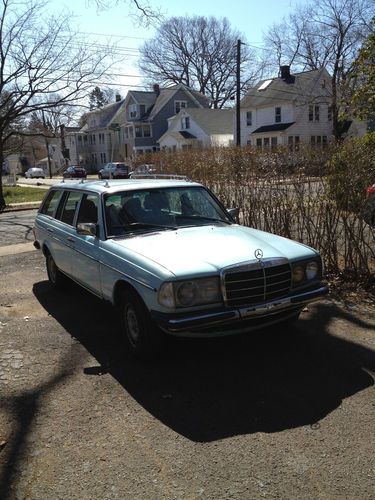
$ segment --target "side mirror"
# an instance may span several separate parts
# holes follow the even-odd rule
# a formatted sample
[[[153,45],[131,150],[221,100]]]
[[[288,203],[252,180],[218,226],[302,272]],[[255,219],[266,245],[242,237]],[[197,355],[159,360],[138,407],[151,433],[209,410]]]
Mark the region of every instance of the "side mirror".
[[[78,223],[77,228],[77,234],[83,235],[96,236],[97,234],[97,224],[95,223]]]
[[[237,220],[239,216],[239,208],[228,208],[227,211],[230,216],[235,220],[237,221]]]

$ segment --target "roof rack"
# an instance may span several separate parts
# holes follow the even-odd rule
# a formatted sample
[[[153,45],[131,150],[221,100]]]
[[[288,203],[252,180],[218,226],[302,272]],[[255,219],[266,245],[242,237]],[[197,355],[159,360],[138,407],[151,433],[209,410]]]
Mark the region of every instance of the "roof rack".
[[[134,179],[168,179],[181,180],[188,181],[192,182],[192,181],[188,176],[175,174],[157,174],[149,173],[151,174],[144,173],[146,174],[130,174],[129,178]]]

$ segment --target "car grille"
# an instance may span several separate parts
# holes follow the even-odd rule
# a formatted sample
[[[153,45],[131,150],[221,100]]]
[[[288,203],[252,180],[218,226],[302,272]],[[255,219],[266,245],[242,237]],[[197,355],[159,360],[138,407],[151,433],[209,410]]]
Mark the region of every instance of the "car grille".
[[[239,269],[233,268],[225,272],[224,276],[225,296],[227,306],[243,306],[265,302],[274,300],[288,295],[291,285],[291,269],[289,264],[283,264],[270,267],[263,267],[247,269]]]

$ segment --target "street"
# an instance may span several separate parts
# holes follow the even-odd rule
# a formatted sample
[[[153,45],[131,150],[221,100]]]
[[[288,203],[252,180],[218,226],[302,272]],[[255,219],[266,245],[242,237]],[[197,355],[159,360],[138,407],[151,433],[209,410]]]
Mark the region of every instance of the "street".
[[[147,364],[130,358],[122,344],[117,315],[113,309],[73,284],[67,292],[54,292],[46,279],[44,259],[39,251],[0,257],[0,388],[0,498],[40,499],[91,498],[167,499],[224,498],[248,499],[259,498],[373,498],[375,479],[374,436],[375,318],[373,305],[368,303],[344,305],[329,298],[307,308],[297,326],[288,330],[282,327],[230,338],[203,340],[171,339],[163,357]],[[29,240],[33,213],[1,214],[0,227],[14,219],[12,238],[1,241],[19,243]]]

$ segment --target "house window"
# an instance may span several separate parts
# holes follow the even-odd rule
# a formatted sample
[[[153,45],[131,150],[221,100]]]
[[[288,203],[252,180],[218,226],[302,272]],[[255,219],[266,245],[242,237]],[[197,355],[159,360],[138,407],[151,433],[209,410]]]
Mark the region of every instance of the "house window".
[[[328,106],[327,116],[328,120],[328,121],[332,121],[332,106]]]
[[[82,136],[78,136],[78,142],[82,142]]]
[[[298,151],[299,149],[300,137],[298,136],[288,136],[288,147],[290,151],[294,151],[292,150]]]
[[[256,146],[257,148],[261,148],[262,146],[262,140],[261,138],[257,138],[256,141]]]
[[[129,138],[133,138],[134,136],[134,131],[132,126],[128,127],[129,129]]]
[[[103,133],[99,133],[99,144],[104,144],[105,142],[105,134]]]
[[[263,140],[263,146],[266,148],[268,148],[270,144],[270,139],[269,137],[265,137]]]
[[[273,150],[277,148],[277,137],[272,137],[271,140],[271,149]]]
[[[106,153],[100,153],[100,158],[101,164],[103,164],[107,163],[106,158]]]
[[[151,129],[150,125],[144,125],[143,128],[143,137],[151,137]]]
[[[135,137],[139,138],[142,137],[142,127],[140,126],[135,126]]]
[[[129,114],[130,118],[135,118],[137,115],[137,106],[136,104],[133,104],[129,105]]]
[[[319,121],[319,106],[317,105],[309,105],[309,121]]]
[[[181,119],[181,128],[184,129],[189,129],[190,127],[190,117],[186,116]]]
[[[84,136],[83,137],[84,142],[87,142],[88,138],[86,135]]]
[[[187,108],[187,101],[175,101],[175,114],[176,114],[183,108]]]
[[[141,104],[140,107],[140,116],[144,115],[146,110],[146,106],[143,104]]]
[[[275,123],[280,123],[281,121],[281,107],[275,107]]]
[[[247,145],[251,146],[251,139],[250,139],[248,140],[247,141]]]
[[[248,111],[246,114],[246,122],[247,126],[252,126],[252,111]]]
[[[310,141],[311,146],[315,146],[326,147],[327,145],[327,136],[311,136]]]

